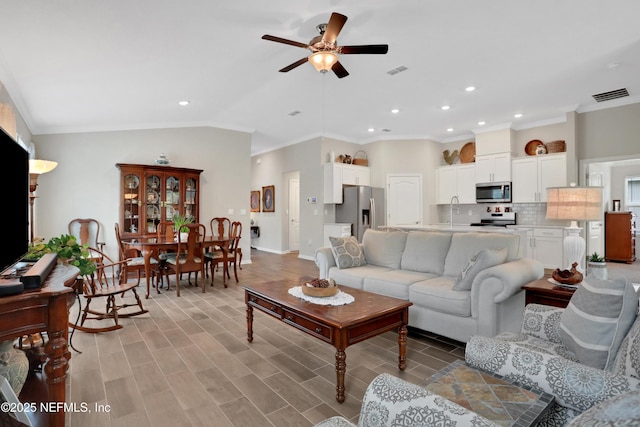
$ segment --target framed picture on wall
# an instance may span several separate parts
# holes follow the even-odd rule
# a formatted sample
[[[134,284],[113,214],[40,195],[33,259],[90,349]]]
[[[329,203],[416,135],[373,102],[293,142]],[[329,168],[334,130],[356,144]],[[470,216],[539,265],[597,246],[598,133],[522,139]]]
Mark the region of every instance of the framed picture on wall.
[[[253,212],[260,212],[260,191],[258,190],[256,191],[251,191],[250,194],[250,211]]]
[[[262,186],[262,212],[275,212],[275,188],[272,184],[271,186]]]

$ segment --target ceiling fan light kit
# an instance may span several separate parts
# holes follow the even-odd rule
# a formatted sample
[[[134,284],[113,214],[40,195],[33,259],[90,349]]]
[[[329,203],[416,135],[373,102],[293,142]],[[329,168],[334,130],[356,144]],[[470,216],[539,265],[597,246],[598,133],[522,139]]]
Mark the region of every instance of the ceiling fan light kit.
[[[310,61],[317,71],[324,73],[332,69],[333,65],[338,62],[338,56],[334,52],[326,51],[320,51],[314,53],[309,57]]]
[[[309,56],[301,59],[279,70],[281,72],[287,72],[309,61],[320,73],[325,73],[331,69],[339,79],[350,75],[338,59],[338,54],[386,54],[388,51],[388,45],[373,45],[337,46],[337,37],[347,20],[347,16],[333,12],[327,24],[320,24],[315,26],[321,35],[315,37],[307,44],[278,37],[269,35],[263,35],[262,39],[308,49],[313,53]]]

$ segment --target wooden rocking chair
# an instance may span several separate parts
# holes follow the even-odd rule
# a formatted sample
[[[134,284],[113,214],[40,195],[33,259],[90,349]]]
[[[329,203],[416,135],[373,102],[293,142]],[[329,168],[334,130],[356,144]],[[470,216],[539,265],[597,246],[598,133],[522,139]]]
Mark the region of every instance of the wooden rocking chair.
[[[83,295],[86,300],[86,304],[82,310],[80,324],[75,328],[85,332],[95,333],[112,331],[124,327],[118,322],[119,318],[126,318],[143,314],[149,312],[142,307],[142,302],[136,290],[140,282],[139,274],[130,280],[128,273],[128,260],[126,259],[116,262],[112,261],[107,255],[94,248],[89,248],[91,253],[102,260],[97,265],[96,271],[92,275],[83,276]],[[84,326],[86,320],[103,320],[112,318],[114,325],[95,328]],[[92,300],[103,297],[106,301],[104,312],[91,307]],[[130,303],[123,301],[118,302],[116,298],[124,298],[127,291],[131,292],[135,301]],[[137,305],[138,310],[133,312],[129,311],[120,314],[120,310]]]

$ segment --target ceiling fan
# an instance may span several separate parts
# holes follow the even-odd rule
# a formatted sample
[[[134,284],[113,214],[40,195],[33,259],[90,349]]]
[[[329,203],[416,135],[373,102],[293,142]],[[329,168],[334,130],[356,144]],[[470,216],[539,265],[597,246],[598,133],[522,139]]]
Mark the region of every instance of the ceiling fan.
[[[320,34],[314,38],[307,44],[269,35],[263,35],[262,39],[309,49],[313,53],[279,70],[281,72],[287,72],[307,62],[311,62],[318,71],[324,73],[331,69],[339,79],[350,75],[338,60],[338,54],[386,54],[388,51],[388,45],[384,44],[372,45],[338,46],[336,42],[338,35],[347,20],[346,16],[335,12],[331,14],[329,22],[325,24],[319,24],[316,27]]]

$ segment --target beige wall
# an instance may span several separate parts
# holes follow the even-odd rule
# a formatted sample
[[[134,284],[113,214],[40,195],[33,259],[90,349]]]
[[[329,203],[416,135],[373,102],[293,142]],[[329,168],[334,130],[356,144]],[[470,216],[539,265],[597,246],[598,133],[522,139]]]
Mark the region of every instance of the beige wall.
[[[242,222],[245,230],[241,244],[245,260],[250,261],[249,238],[250,134],[205,127],[192,128],[161,129],[49,135],[37,135],[33,137],[39,157],[50,160],[58,161],[58,168],[39,178],[36,205],[36,235],[48,238],[67,232],[67,225],[70,219],[92,217],[101,223],[103,237],[106,241],[108,254],[117,257],[114,224],[119,221],[120,196],[119,191],[120,172],[115,163],[130,163],[153,164],[156,157],[163,152],[170,158],[171,165],[205,170],[201,176],[200,221],[206,224],[213,216],[226,216]],[[233,209],[235,214],[229,214],[229,209]],[[242,216],[241,208],[247,212]]]
[[[577,134],[578,138],[577,145],[578,150],[577,155],[578,160],[613,158],[617,157],[640,156],[640,103],[639,103],[596,111],[578,114],[577,127]]]

